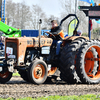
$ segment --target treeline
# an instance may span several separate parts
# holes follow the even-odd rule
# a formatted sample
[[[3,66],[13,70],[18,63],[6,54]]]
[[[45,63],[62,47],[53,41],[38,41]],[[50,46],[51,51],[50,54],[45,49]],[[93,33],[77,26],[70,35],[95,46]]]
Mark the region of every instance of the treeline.
[[[39,19],[42,18],[42,22],[43,22],[42,24],[42,28],[48,28],[50,27],[50,23],[49,23],[51,19],[59,19],[54,17],[56,16],[52,15],[48,18],[47,17],[45,13],[41,8],[39,5],[32,5],[32,7],[29,6],[23,2],[21,3],[16,3],[11,1],[13,0],[6,0],[6,13],[7,21],[7,25],[9,25],[16,28],[25,29],[37,29],[39,28],[39,24],[37,23],[39,23]]]
[[[59,4],[60,2],[61,9],[63,9],[61,13],[58,17],[56,17],[53,15],[52,15],[48,17],[47,18],[46,12],[44,12],[40,6],[41,5],[34,5],[33,3],[32,7],[28,6],[24,1],[21,3],[16,3],[11,0],[6,0],[6,11],[7,25],[17,28],[22,29],[39,29],[39,19],[41,18],[43,23],[42,24],[42,29],[50,29],[51,25],[50,27],[50,21],[54,19],[58,20],[58,22],[63,18],[69,14],[74,13],[75,13],[75,6],[77,6],[76,9],[76,14],[78,17],[80,21],[79,29],[80,29],[85,32],[89,29],[87,27],[88,23],[87,19],[85,15],[82,11],[79,11],[78,6],[81,5],[88,5],[87,3],[83,2],[82,2],[78,0],[77,5],[75,5],[75,1],[77,0],[58,0]],[[67,31],[67,28],[70,21],[71,20],[74,18],[72,17],[70,18],[63,23],[63,27],[64,31]],[[95,1],[97,2],[99,0]]]

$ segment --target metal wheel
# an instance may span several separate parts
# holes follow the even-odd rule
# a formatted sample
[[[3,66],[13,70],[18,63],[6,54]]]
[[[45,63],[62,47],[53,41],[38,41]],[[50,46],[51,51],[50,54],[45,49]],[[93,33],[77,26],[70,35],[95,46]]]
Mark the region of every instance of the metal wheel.
[[[8,82],[11,78],[12,77],[12,73],[7,70],[7,71],[0,72],[0,83],[4,83]]]
[[[40,84],[44,83],[47,78],[48,71],[47,70],[47,66],[45,62],[41,60],[35,60],[35,62],[34,60],[30,66],[28,73],[29,78],[31,82],[36,84]]]
[[[40,79],[41,80],[45,75],[45,69],[43,65],[41,64],[37,64],[33,71],[34,78],[36,79]]]
[[[76,69],[78,76],[79,76],[82,83],[89,83],[87,84],[99,83],[100,81],[100,42],[96,41],[90,41],[90,43],[87,43],[83,44],[79,51],[78,55],[77,53],[76,66],[77,68]],[[98,57],[95,58],[93,55],[93,53],[91,51],[92,48],[95,48],[97,53],[98,53]],[[95,66],[95,62],[99,61],[97,62],[99,62],[99,66],[97,66],[99,67]],[[94,73],[95,69],[96,71],[94,75]]]

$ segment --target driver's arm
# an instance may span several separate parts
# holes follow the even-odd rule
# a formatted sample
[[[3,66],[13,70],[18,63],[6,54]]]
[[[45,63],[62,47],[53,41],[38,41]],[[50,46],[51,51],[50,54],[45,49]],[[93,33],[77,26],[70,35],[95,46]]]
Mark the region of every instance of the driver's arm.
[[[50,34],[50,32],[48,31],[44,33]]]

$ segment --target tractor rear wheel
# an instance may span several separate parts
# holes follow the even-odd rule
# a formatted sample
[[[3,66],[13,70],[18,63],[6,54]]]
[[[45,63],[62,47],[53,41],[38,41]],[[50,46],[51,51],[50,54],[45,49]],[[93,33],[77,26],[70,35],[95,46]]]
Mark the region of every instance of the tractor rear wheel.
[[[11,78],[12,77],[12,73],[8,71],[8,68],[7,70],[0,72],[0,83],[4,84],[4,83],[8,82]]]
[[[30,80],[30,82],[37,84],[41,84],[45,82],[47,78],[48,72],[46,63],[44,61],[37,59],[38,60],[34,60],[31,64],[28,71],[28,75]]]
[[[61,72],[60,76],[62,80],[66,81],[67,83],[72,84],[79,82],[80,82],[79,78],[76,72],[76,67],[75,66],[76,60],[75,62],[77,51],[78,53],[78,50],[80,47],[86,40],[82,38],[78,38],[78,39],[73,41],[68,45],[67,43],[66,45],[63,49],[61,53],[60,62],[60,68],[59,68]]]
[[[100,82],[100,64],[99,65],[97,68],[98,61],[100,63],[99,60],[100,62],[100,42],[99,42],[95,40],[96,41],[85,42],[87,43],[83,44],[79,50],[78,54],[77,55],[76,64],[77,68],[76,69],[78,76],[79,76],[82,83],[95,84]],[[95,48],[98,55],[99,56],[95,57],[94,56],[93,52],[91,52],[92,49],[90,48]]]

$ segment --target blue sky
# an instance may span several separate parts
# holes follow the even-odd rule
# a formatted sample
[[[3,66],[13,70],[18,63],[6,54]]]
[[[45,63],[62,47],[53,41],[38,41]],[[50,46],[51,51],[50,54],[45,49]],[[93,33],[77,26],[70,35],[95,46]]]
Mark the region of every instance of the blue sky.
[[[11,0],[14,2],[23,2],[24,1],[26,4],[31,6],[33,4],[38,4],[43,10],[46,14],[47,15],[52,15],[59,16],[60,12],[61,14],[62,9],[61,8],[60,1],[59,0]]]

